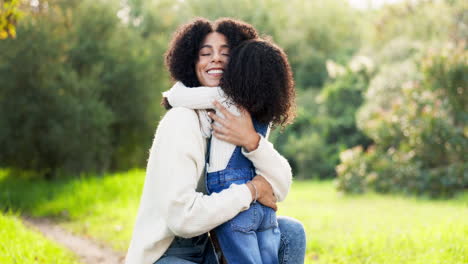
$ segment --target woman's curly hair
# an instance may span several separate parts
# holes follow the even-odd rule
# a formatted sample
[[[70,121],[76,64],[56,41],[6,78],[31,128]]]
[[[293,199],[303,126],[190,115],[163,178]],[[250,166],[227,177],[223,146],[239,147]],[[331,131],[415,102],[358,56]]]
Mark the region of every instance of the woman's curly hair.
[[[223,34],[227,39],[229,47],[233,52],[221,82],[221,86],[228,96],[238,105],[242,106],[251,113],[252,117],[261,122],[284,126],[294,118],[294,84],[291,70],[284,52],[274,44],[265,40],[259,40],[259,34],[253,26],[244,22],[228,18],[221,18],[213,22],[203,18],[196,18],[191,22],[183,25],[176,31],[165,55],[165,62],[172,79],[180,81],[188,87],[196,87],[201,86],[195,71],[199,50],[204,39],[209,33],[216,32]],[[162,106],[171,108],[166,98],[163,98]]]
[[[243,41],[251,39],[257,38],[258,34],[254,27],[244,22],[228,18],[222,18],[212,22],[203,18],[197,18],[191,22],[183,25],[174,33],[173,38],[165,55],[165,60],[166,66],[172,78],[181,82],[188,87],[194,87],[201,86],[196,74],[195,66],[198,59],[198,55],[202,42],[209,33],[216,32],[223,34],[226,38],[230,49],[233,49]]]
[[[272,41],[261,39],[246,40],[230,52],[230,59],[221,81],[221,87],[228,97],[237,105],[241,106],[247,110],[253,118],[262,123],[272,123],[274,127],[279,125],[283,127],[294,119],[295,115],[295,93],[294,82],[291,68],[288,62],[287,55],[276,45]]]

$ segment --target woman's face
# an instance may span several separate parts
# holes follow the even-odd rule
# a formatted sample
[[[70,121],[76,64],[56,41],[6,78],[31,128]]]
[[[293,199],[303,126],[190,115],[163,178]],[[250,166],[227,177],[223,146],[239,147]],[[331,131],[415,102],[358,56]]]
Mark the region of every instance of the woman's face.
[[[216,32],[212,32],[207,35],[204,40],[199,51],[198,56],[198,60],[195,66],[196,70],[197,77],[202,86],[214,87],[219,85],[221,79],[225,68],[229,59],[229,48],[228,43],[226,37],[222,34]]]

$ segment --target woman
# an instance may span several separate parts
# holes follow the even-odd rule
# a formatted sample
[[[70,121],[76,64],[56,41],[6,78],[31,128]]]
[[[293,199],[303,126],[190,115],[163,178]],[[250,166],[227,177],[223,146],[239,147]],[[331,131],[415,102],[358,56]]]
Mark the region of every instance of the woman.
[[[197,87],[187,88],[179,81],[169,91],[164,93],[171,105],[203,110],[217,108],[213,103],[214,99],[219,100],[232,114],[239,114],[239,106],[252,116],[253,123],[255,130],[266,138],[269,130],[269,126],[284,126],[291,122],[295,114],[294,107],[295,92],[291,69],[285,53],[270,40],[257,39],[243,41],[240,45],[229,51],[229,62],[223,70],[222,87]],[[240,213],[232,219],[217,227],[213,230],[219,242],[223,255],[228,263],[279,263],[278,254],[281,235],[274,210],[259,203],[254,202],[249,209]],[[240,147],[226,141],[218,140],[216,136],[218,131],[222,132],[216,122],[212,125],[215,135],[210,142],[209,162],[207,168],[206,183],[208,194],[226,189],[233,183],[238,184],[248,183],[257,174],[262,174],[245,155],[248,147],[244,150]],[[216,33],[209,33],[202,44],[216,47],[216,36],[222,37]],[[204,61],[203,57],[213,53],[212,49],[204,47],[199,51],[200,57],[196,65],[200,65]],[[223,120],[211,113],[213,119],[221,124]],[[271,168],[277,165],[273,163],[265,165]],[[276,176],[283,178],[289,176],[285,174]],[[224,44],[221,37],[219,44]],[[264,161],[257,166],[263,166]],[[207,128],[211,123],[207,122]],[[208,68],[217,67],[212,65]]]
[[[147,174],[139,211],[132,240],[126,260],[127,263],[201,263],[217,263],[216,257],[206,232],[227,221],[242,211],[247,209],[252,201],[256,199],[261,203],[276,210],[276,197],[284,197],[289,189],[291,172],[286,160],[274,150],[272,145],[252,129],[251,119],[243,117],[237,117],[227,114],[226,121],[232,129],[225,129],[218,136],[222,139],[249,150],[248,157],[267,180],[261,176],[256,176],[250,184],[233,185],[228,189],[209,195],[202,194],[204,183],[202,176],[205,166],[206,141],[201,130],[199,117],[194,110],[182,108],[172,108],[163,118],[158,127],[148,161]],[[217,86],[229,56],[229,48],[235,47],[243,41],[258,37],[254,28],[244,23],[227,19],[220,20],[214,24],[204,19],[199,19],[182,27],[176,34],[167,54],[167,64],[173,78],[181,81],[188,86]],[[278,218],[282,235],[279,255],[280,263],[302,263],[305,249],[305,237],[302,225],[296,221],[286,218]],[[268,162],[279,164],[276,168],[265,166]],[[206,48],[211,52],[200,52]]]

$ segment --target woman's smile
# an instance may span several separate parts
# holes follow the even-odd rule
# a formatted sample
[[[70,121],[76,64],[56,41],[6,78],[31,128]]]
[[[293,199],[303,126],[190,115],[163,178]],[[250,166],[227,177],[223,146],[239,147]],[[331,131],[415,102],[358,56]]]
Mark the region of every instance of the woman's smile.
[[[207,75],[208,74],[214,77],[222,77],[223,73],[224,73],[224,69],[220,68],[212,68],[207,71]]]
[[[196,73],[199,81],[202,86],[206,86],[211,87],[219,86],[220,81],[223,75],[225,66],[226,66],[229,59],[229,48],[226,37],[222,34],[214,32],[207,35],[204,40],[199,51],[198,59],[196,65]]]

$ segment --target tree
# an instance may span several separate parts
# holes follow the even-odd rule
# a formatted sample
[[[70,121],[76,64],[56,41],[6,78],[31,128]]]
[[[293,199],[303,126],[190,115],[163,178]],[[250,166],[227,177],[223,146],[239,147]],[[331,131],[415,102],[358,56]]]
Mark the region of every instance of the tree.
[[[83,172],[101,172],[107,170],[118,170],[144,166],[148,149],[161,111],[159,107],[160,92],[167,88],[167,79],[158,80],[154,54],[162,53],[161,46],[150,46],[154,42],[144,43],[139,33],[122,23],[116,15],[119,6],[117,1],[84,1],[80,2],[50,1],[47,7],[23,20],[17,27],[21,34],[15,39],[6,39],[0,43],[0,50],[9,51],[0,53],[0,78],[1,82],[0,97],[0,166],[36,171],[37,175],[58,176]]]
[[[16,25],[22,14],[19,9],[19,4],[20,0],[2,0],[0,3],[0,40],[8,38],[16,38]]]

